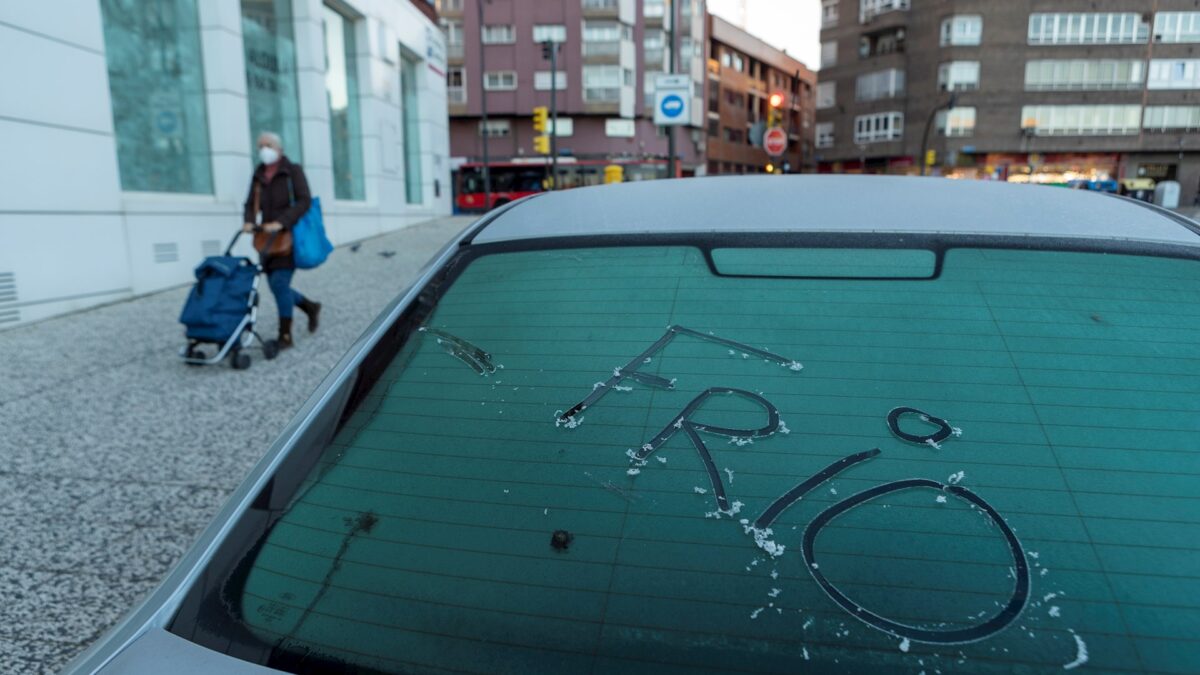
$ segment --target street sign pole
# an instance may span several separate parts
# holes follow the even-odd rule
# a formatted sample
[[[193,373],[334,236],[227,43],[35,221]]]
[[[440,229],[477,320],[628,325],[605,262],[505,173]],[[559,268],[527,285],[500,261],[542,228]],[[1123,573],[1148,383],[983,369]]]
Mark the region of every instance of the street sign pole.
[[[557,175],[557,115],[556,104],[557,82],[557,59],[558,43],[552,40],[547,42],[550,54],[551,76],[551,92],[550,111],[552,123],[550,136],[551,156],[551,190],[557,190]]]
[[[670,47],[670,58],[669,73],[675,75],[678,65],[678,60],[676,40],[676,32],[679,19],[678,7],[681,0],[670,0],[671,19],[669,35]],[[667,178],[674,178],[676,173],[676,134],[674,126],[669,126],[667,130],[668,136],[668,153]]]

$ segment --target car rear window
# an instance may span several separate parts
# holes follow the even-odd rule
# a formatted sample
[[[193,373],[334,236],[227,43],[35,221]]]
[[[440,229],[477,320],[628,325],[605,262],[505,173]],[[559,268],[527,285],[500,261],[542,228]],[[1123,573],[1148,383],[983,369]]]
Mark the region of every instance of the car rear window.
[[[682,246],[567,249],[486,254],[469,263],[334,439],[326,454],[260,546],[232,596],[244,630],[268,648],[274,663],[298,670],[491,673],[578,672],[1009,672],[1021,668],[1184,673],[1200,671],[1200,353],[1200,268],[1195,261],[1129,255],[963,248],[947,250],[936,279],[797,278],[845,262],[808,253],[788,259],[787,278],[735,278],[714,274],[701,250]]]

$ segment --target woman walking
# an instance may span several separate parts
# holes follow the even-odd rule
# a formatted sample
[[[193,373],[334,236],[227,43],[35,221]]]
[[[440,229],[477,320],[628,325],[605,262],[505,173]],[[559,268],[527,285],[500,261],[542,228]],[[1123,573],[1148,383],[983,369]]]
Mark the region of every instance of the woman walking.
[[[279,314],[278,348],[285,349],[293,346],[291,329],[294,307],[299,307],[307,316],[309,333],[318,329],[321,304],[310,300],[291,288],[291,281],[295,271],[293,257],[291,229],[308,210],[311,204],[311,193],[301,166],[290,161],[283,153],[280,136],[271,132],[263,132],[258,139],[259,163],[255,170],[244,209],[244,232],[254,231],[257,216],[261,212],[261,230],[255,233],[254,246],[262,253],[264,269],[268,277],[268,284],[274,296]]]

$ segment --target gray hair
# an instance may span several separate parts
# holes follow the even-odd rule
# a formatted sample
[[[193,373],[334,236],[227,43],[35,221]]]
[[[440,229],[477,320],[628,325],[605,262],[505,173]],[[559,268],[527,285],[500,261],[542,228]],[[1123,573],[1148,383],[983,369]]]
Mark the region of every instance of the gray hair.
[[[264,131],[259,134],[258,139],[259,142],[266,139],[271,146],[281,151],[283,149],[281,137],[277,133],[269,131]]]

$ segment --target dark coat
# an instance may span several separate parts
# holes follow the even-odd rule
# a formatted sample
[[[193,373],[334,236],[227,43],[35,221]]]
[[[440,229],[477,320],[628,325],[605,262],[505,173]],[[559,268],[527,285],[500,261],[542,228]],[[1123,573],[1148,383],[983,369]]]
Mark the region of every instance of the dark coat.
[[[276,221],[289,231],[310,207],[312,196],[304,173],[300,165],[292,162],[285,156],[280,159],[279,167],[269,184],[265,180],[265,165],[261,163],[256,167],[244,208],[244,222],[255,223],[254,204],[254,195],[255,185],[261,185],[260,202],[263,224]],[[292,255],[267,257],[263,262],[267,271],[279,269],[294,269],[294,263]]]

